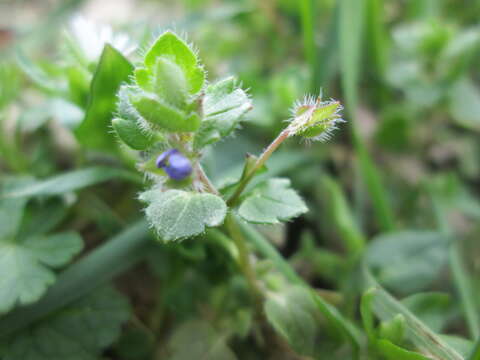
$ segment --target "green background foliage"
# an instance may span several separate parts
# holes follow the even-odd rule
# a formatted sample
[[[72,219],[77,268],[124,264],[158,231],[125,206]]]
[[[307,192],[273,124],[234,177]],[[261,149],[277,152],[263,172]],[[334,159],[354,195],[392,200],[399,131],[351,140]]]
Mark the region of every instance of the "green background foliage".
[[[226,0],[100,1],[76,0],[41,2],[4,0],[0,5],[0,320],[0,360],[291,359],[480,360],[479,258],[480,98],[478,64],[480,60],[480,2],[473,0]],[[344,106],[342,123],[327,143],[287,139],[268,161],[256,170],[257,155],[287,126],[295,100],[321,93],[324,101],[334,98]],[[194,166],[193,174],[183,182],[175,182],[153,165],[158,154],[177,146]],[[89,27],[87,23],[72,19],[77,14],[114,28]],[[197,182],[200,166],[212,184]]]

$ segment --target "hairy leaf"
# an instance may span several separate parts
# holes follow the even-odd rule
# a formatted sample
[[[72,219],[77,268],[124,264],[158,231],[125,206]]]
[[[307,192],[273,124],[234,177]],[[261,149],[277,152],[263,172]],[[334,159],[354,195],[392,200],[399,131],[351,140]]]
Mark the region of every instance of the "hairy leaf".
[[[178,190],[170,190],[163,192],[159,190],[151,190],[141,194],[140,199],[148,203],[148,205],[145,211],[150,224],[154,227],[161,239],[165,241],[171,241],[183,239],[202,233],[206,226],[212,227],[220,225],[223,221],[226,214],[227,208],[225,202],[219,197],[212,194],[189,192]]]
[[[133,149],[138,150],[144,150],[153,145],[155,139],[152,137],[147,135],[139,126],[137,122],[123,119],[119,118],[112,119],[112,125],[116,133],[121,140],[128,146]]]
[[[148,122],[159,127],[163,130],[173,132],[189,132],[197,130],[200,125],[200,119],[198,115],[194,113],[188,115],[183,111],[173,106],[166,103],[156,96],[148,94],[138,94],[131,97],[130,100],[132,104],[141,116]]]
[[[288,179],[274,178],[260,184],[247,196],[240,206],[239,213],[242,218],[253,223],[262,223],[273,224],[289,220],[304,213],[308,210],[305,204],[298,194],[290,188],[290,182]]]
[[[173,32],[167,31],[162,34],[153,44],[146,54],[145,59],[145,66],[152,72],[157,60],[160,57],[168,57],[181,68],[185,74],[188,85],[188,89],[191,94],[197,93],[202,87],[204,82],[205,76],[204,70],[199,66],[197,58],[195,54],[186,43],[175,34]]]
[[[236,80],[231,77],[208,86],[205,91],[205,96],[203,100],[203,111],[205,117],[198,132],[195,137],[194,142],[194,147],[199,148],[218,141],[223,137],[228,136],[236,127],[244,114],[252,108],[252,104],[247,95],[242,89],[238,87]]]

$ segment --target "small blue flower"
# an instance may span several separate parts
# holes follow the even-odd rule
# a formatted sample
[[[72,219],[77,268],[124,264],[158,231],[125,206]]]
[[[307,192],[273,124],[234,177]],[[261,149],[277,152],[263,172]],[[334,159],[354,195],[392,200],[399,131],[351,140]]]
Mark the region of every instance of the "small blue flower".
[[[178,180],[182,180],[189,176],[192,171],[192,167],[189,159],[184,156],[179,150],[175,149],[169,149],[157,157],[156,164],[157,168],[163,168],[171,179]]]

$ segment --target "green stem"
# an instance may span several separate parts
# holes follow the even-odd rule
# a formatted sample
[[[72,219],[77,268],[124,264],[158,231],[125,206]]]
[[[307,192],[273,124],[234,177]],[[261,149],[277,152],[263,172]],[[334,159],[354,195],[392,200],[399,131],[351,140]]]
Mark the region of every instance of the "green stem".
[[[225,225],[231,238],[232,238],[238,251],[238,259],[240,268],[246,279],[251,293],[254,300],[257,312],[257,315],[262,316],[263,312],[263,294],[258,284],[255,273],[249,258],[249,250],[247,244],[233,213],[228,213],[225,220]]]
[[[203,168],[199,162],[197,162],[195,166],[195,168],[197,175],[198,179],[205,185],[206,190],[211,193],[218,196],[221,195],[212,183],[206,174]]]
[[[242,181],[237,188],[234,194],[228,199],[227,204],[229,206],[234,206],[238,200],[240,196],[248,184],[252,179],[258,170],[263,166],[273,153],[283,142],[283,141],[289,137],[290,133],[289,129],[284,129],[277,137],[263,152],[257,160],[255,164]]]

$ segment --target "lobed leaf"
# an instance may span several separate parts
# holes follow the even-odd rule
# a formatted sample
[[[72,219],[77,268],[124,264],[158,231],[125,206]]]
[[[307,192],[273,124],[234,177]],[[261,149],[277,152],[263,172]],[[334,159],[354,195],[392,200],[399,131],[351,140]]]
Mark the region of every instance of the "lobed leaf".
[[[1,182],[0,195],[0,241],[10,240],[14,238],[19,230],[25,207],[27,203],[27,199],[18,198],[14,199],[5,197],[8,193],[17,187],[28,186],[33,182],[33,179],[25,177],[23,178],[18,177],[14,178],[9,178],[5,179]]]
[[[238,211],[240,216],[247,221],[254,223],[276,224],[283,221],[287,221],[308,211],[308,209],[303,201],[297,193],[290,188],[290,180],[278,178],[274,178],[266,181],[258,185],[245,199],[241,204]]]
[[[140,199],[148,203],[146,210],[146,215],[150,223],[155,229],[162,240],[167,241],[179,240],[194,236],[204,232],[206,226],[210,227],[219,226],[223,221],[226,215],[227,208],[225,202],[219,197],[211,194],[190,192],[178,190],[168,190],[163,192],[160,190],[151,190],[141,194]]]
[[[194,147],[198,149],[210,144],[218,141],[223,137],[228,136],[237,126],[244,114],[252,108],[252,104],[245,92],[237,86],[236,80],[231,77],[210,85],[206,88],[203,103],[204,120],[202,122],[201,126],[194,139]]]
[[[51,268],[59,267],[69,262],[71,258],[82,250],[83,246],[82,239],[77,233],[67,232],[48,236],[34,236],[24,239],[6,240],[0,238],[0,273],[3,274],[0,280],[0,313],[9,312],[17,302],[23,305],[29,304],[39,299],[50,285],[55,282],[55,275]]]
[[[113,343],[120,334],[121,326],[129,317],[129,307],[125,298],[111,288],[104,288],[91,294],[51,315],[30,328],[12,336],[7,345],[3,360],[97,360],[104,349]]]

